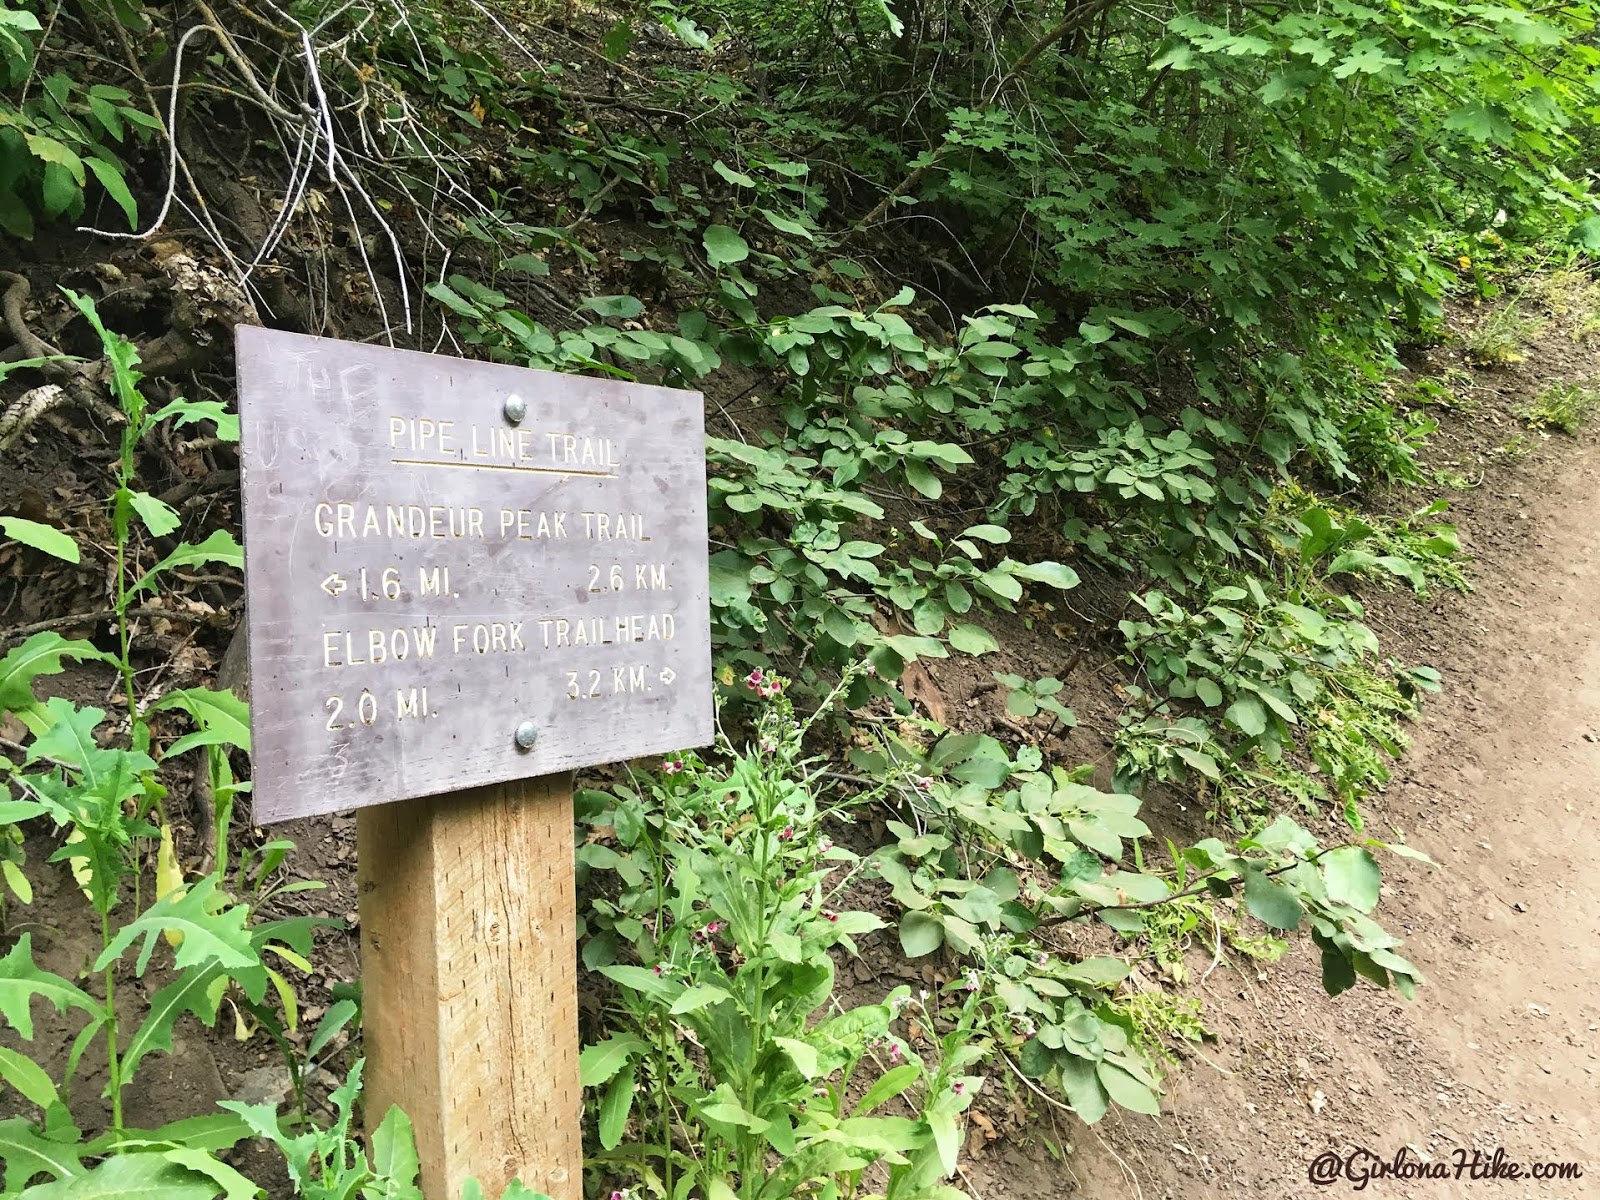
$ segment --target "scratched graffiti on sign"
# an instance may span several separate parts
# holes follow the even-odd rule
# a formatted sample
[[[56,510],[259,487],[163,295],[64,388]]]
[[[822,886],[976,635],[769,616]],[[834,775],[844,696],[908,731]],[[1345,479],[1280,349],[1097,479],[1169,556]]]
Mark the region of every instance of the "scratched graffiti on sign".
[[[712,732],[703,416],[700,394],[241,327],[237,331],[250,652],[255,820],[269,821],[377,804],[706,744]]]

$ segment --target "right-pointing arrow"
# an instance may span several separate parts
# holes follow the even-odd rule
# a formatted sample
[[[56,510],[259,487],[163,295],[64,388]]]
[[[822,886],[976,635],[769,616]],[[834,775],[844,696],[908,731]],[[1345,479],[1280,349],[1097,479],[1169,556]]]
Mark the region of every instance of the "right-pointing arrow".
[[[672,683],[676,677],[670,667],[664,667],[661,671],[659,677],[661,683],[666,684]]]

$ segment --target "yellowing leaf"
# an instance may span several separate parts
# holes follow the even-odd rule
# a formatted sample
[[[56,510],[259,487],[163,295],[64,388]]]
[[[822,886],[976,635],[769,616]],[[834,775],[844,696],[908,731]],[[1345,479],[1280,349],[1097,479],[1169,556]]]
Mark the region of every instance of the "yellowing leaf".
[[[92,873],[87,858],[75,857],[68,860],[72,874],[81,891],[92,904],[95,898],[91,888],[92,882]],[[84,835],[80,829],[74,828],[64,840],[68,843],[80,843],[85,840]]]
[[[160,900],[174,894],[180,899],[184,891],[182,869],[176,858],[172,831],[169,823],[163,823],[161,827],[156,870],[156,899]],[[167,929],[163,934],[168,943],[175,949],[181,946],[183,938],[182,931]]]

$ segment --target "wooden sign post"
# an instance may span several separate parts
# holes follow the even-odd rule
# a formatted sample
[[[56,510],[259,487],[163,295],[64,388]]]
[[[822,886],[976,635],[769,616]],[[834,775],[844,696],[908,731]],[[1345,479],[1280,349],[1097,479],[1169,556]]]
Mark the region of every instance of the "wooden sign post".
[[[427,1200],[456,1200],[470,1175],[493,1197],[513,1178],[560,1200],[581,1200],[573,828],[568,773],[575,768],[709,743],[712,731],[703,421],[700,395],[242,327],[237,330],[254,754],[254,816],[258,823],[357,808],[368,1126],[397,1102],[414,1122]]]

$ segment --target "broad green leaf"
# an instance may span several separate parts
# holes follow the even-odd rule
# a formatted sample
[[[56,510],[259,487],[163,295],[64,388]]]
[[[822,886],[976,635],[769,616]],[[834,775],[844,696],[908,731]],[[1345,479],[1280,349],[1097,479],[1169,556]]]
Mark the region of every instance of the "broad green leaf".
[[[1195,688],[1196,696],[1205,704],[1210,707],[1217,707],[1221,702],[1223,697],[1221,689],[1215,681],[1209,678],[1202,677],[1196,681]]]
[[[1097,1075],[1112,1100],[1125,1108],[1152,1116],[1159,1116],[1159,1100],[1155,1092],[1123,1068],[1113,1063],[1102,1061],[1097,1068]]]
[[[209,1180],[222,1193],[222,1200],[256,1200],[264,1194],[264,1189],[233,1167],[219,1160],[204,1149],[189,1144],[161,1149],[160,1154],[171,1162]],[[414,1188],[409,1191],[392,1191],[371,1200],[422,1200],[420,1192]]]
[[[1128,977],[1130,970],[1128,963],[1119,958],[1104,956],[1082,960],[1065,969],[1060,976],[1064,979],[1097,987],[1114,986]]]
[[[20,1052],[0,1046],[0,1078],[20,1093],[30,1102],[43,1110],[59,1102],[59,1095],[49,1075],[30,1058]]]
[[[96,177],[106,192],[122,210],[128,221],[130,230],[137,230],[137,204],[129,189],[122,173],[116,166],[97,157],[92,156],[84,160],[84,164]]]
[[[856,1104],[851,1115],[864,1116],[903,1093],[923,1076],[924,1069],[919,1062],[908,1062],[892,1068],[877,1079]]]
[[[977,626],[969,624],[961,624],[953,627],[948,634],[949,643],[954,649],[970,655],[978,655],[999,650],[999,643],[991,633]]]
[[[633,296],[625,295],[604,295],[589,297],[581,301],[580,306],[600,316],[630,319],[640,316],[644,310],[643,303]]]
[[[16,897],[25,904],[31,904],[33,899],[32,885],[17,864],[10,859],[0,860],[0,874],[3,874],[5,883]]]
[[[779,231],[804,238],[809,241],[815,241],[814,233],[808,226],[800,221],[784,215],[771,209],[763,208],[758,211]]]
[[[920,459],[908,458],[904,460],[903,467],[907,482],[918,492],[929,499],[939,499],[943,490],[943,483],[934,472]]]
[[[782,1049],[803,1077],[809,1081],[819,1076],[819,1058],[817,1049],[806,1042],[798,1039],[785,1037],[776,1037],[773,1042]]]
[[[550,274],[549,264],[542,258],[534,253],[523,252],[504,259],[501,265],[503,270],[533,277],[544,277]]]
[[[1269,927],[1280,930],[1291,930],[1297,927],[1303,915],[1302,906],[1290,889],[1274,881],[1259,869],[1245,869],[1244,896],[1246,906],[1250,913]]]
[[[710,264],[714,269],[744,261],[749,256],[750,250],[748,243],[732,228],[720,224],[707,227],[703,237],[703,244]]]
[[[915,958],[931,953],[942,945],[944,940],[943,924],[937,917],[921,912],[912,911],[904,914],[899,922],[899,935],[902,948],[907,957]]]
[[[52,556],[75,564],[80,561],[80,550],[72,538],[51,526],[18,517],[0,517],[0,528],[8,537]]]
[[[86,181],[83,162],[79,156],[60,141],[47,136],[31,134],[25,134],[26,145],[33,156],[47,163],[54,163],[64,168],[79,188],[83,187]]]
[[[598,1135],[602,1148],[608,1151],[614,1149],[620,1143],[632,1107],[636,1084],[636,1067],[631,1061],[610,1084],[600,1104],[598,1120]]]
[[[1011,573],[1017,578],[1065,590],[1079,586],[1079,575],[1071,568],[1058,562],[1044,561],[1031,564],[1015,564],[1010,567]]]
[[[683,1015],[727,1000],[732,998],[729,992],[723,988],[713,985],[695,985],[688,988],[674,1000],[669,1009],[669,1015]]]
[[[730,167],[720,159],[713,163],[713,170],[724,179],[738,186],[752,189],[758,186],[757,181],[749,175]]]
[[[1334,849],[1320,856],[1316,862],[1322,871],[1329,898],[1335,902],[1347,904],[1362,912],[1370,912],[1377,905],[1380,893],[1381,873],[1376,861],[1370,852],[1358,846],[1347,846]]]
[[[1009,543],[1012,539],[1011,532],[1003,526],[988,524],[980,524],[966,528],[963,532],[963,536],[987,542],[993,544],[1002,544]]]
[[[631,1034],[620,1034],[585,1048],[580,1055],[580,1082],[583,1087],[594,1087],[611,1079],[634,1057],[647,1053],[651,1047],[641,1039]]]
[[[1259,698],[1253,695],[1240,695],[1226,710],[1224,717],[1246,735],[1252,737],[1258,736],[1265,732],[1267,727],[1267,714],[1265,708]]]
[[[961,1139],[959,1121],[955,1114],[933,1108],[925,1114],[940,1162],[943,1176],[947,1177],[955,1172],[958,1161]]]

